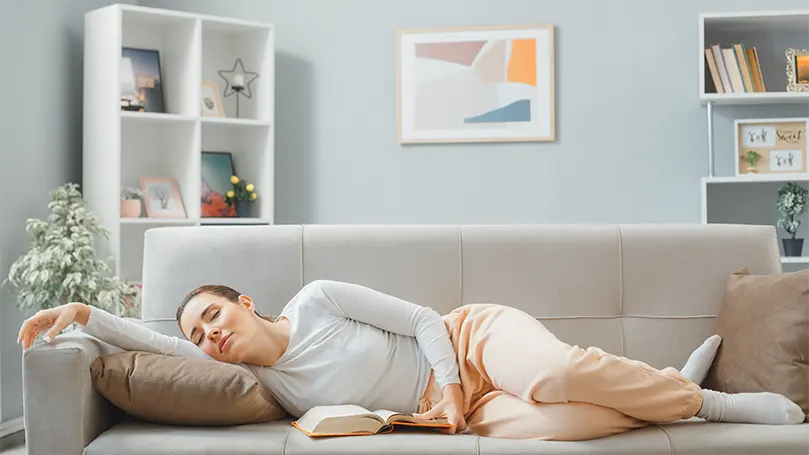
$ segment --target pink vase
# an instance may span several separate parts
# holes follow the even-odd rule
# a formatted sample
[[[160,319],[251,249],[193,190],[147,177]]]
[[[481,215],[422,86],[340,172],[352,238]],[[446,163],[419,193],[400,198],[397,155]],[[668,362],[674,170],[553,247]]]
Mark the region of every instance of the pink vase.
[[[141,202],[139,198],[134,200],[121,200],[121,204],[120,208],[121,212],[120,216],[123,218],[136,218],[140,216],[141,210]]]

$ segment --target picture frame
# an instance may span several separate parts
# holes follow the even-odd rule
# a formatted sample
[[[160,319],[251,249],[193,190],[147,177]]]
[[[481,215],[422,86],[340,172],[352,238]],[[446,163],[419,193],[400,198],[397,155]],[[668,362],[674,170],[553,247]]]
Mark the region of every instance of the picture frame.
[[[737,119],[734,126],[734,151],[735,173],[736,177],[744,175],[753,176],[763,174],[805,174],[809,172],[809,156],[807,134],[809,127],[809,117],[789,118]]]
[[[211,81],[206,81],[201,85],[200,103],[201,115],[204,117],[225,117],[225,114],[221,98],[216,83]]]
[[[809,92],[809,49],[802,49],[789,48],[785,52],[787,62],[786,64],[787,92]]]
[[[533,25],[460,27],[396,30],[396,85],[398,138],[400,144],[439,143],[514,142],[555,141],[555,63],[554,26],[550,24]]]
[[[173,178],[163,177],[139,177],[139,183],[140,187],[144,194],[143,198],[147,217],[150,218],[186,218],[187,216],[177,180]]]
[[[238,217],[235,205],[228,206],[225,200],[226,194],[232,187],[230,177],[237,174],[232,153],[220,151],[203,151],[201,159],[201,192],[200,197],[201,211],[201,218],[207,218]]]
[[[121,57],[120,87],[121,97],[121,111],[130,111],[160,113],[166,113],[165,98],[163,88],[163,78],[159,50],[128,47],[123,47]]]

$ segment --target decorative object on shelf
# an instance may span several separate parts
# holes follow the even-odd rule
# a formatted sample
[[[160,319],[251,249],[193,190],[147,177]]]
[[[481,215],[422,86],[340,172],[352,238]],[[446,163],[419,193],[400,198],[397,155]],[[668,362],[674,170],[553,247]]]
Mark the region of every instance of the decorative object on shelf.
[[[135,218],[140,217],[142,204],[141,199],[144,194],[140,189],[136,188],[125,187],[121,189],[121,209],[120,216],[123,218]]]
[[[87,303],[123,317],[139,317],[136,309],[127,305],[127,301],[137,295],[135,288],[114,276],[109,265],[98,257],[94,245],[98,236],[108,238],[109,232],[100,224],[96,215],[87,209],[78,185],[74,183],[68,183],[59,187],[50,193],[51,201],[48,205],[49,213],[47,220],[29,219],[26,224],[30,246],[29,251],[19,258],[11,265],[8,276],[3,282],[16,288],[16,300],[18,308],[34,312],[76,301]]]
[[[232,175],[230,178],[232,189],[226,192],[226,203],[230,206],[235,206],[238,217],[249,218],[253,216],[252,210],[254,202],[258,199],[254,184],[248,182],[240,178],[236,175]]]
[[[240,96],[244,96],[248,99],[252,99],[252,92],[250,85],[253,81],[259,77],[258,73],[246,71],[240,58],[235,62],[232,70],[222,70],[218,71],[219,75],[225,80],[227,84],[222,94],[226,98],[236,93],[236,117],[240,118],[239,107],[239,100]],[[237,73],[237,67],[241,70]]]
[[[163,113],[165,112],[163,87],[159,53],[157,50],[141,49],[125,47],[122,49],[120,91],[121,95],[121,110],[128,111]]]
[[[778,193],[777,208],[783,217],[778,220],[777,226],[785,230],[792,237],[782,239],[784,250],[784,255],[790,257],[801,256],[804,242],[804,238],[796,238],[797,231],[801,224],[800,217],[806,213],[809,206],[809,190],[794,182],[790,182],[779,188]]]
[[[787,92],[809,92],[809,49],[799,49],[789,48],[785,53],[787,62],[786,66],[787,88]]]
[[[140,186],[145,195],[144,199],[147,217],[152,218],[185,218],[186,214],[177,181],[173,178],[157,177],[141,177],[139,180]]]
[[[201,159],[201,218],[220,217],[237,217],[237,208],[226,203],[226,193],[232,189],[230,177],[236,174],[232,153],[227,152],[221,152],[203,151]]]
[[[526,26],[478,27],[401,30],[397,32],[397,69],[398,129],[400,143],[555,141],[554,29],[552,25]]]
[[[807,127],[809,127],[809,118],[784,118],[782,119],[747,119],[735,121],[735,176],[753,173],[762,174],[791,174],[806,173],[809,168],[807,164],[809,156],[807,149]]]
[[[205,117],[225,117],[225,115],[221,99],[219,95],[217,85],[213,82],[209,81],[203,83],[201,89],[201,115]]]

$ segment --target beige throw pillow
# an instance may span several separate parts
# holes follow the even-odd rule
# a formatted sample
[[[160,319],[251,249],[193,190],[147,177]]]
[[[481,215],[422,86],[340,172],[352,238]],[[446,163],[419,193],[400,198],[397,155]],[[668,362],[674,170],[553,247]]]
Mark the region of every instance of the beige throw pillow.
[[[160,423],[184,425],[234,425],[267,422],[282,418],[287,414],[271,394],[252,373],[239,366],[203,359],[193,359],[135,351],[127,351],[99,357],[93,361],[90,368],[95,389],[120,409],[140,419]]]
[[[746,267],[730,275],[727,281],[725,294],[717,316],[715,330],[723,339],[714,362],[702,386],[707,389],[731,393],[767,391],[784,395],[800,406],[809,420],[809,269],[791,273],[767,275],[751,275]]]

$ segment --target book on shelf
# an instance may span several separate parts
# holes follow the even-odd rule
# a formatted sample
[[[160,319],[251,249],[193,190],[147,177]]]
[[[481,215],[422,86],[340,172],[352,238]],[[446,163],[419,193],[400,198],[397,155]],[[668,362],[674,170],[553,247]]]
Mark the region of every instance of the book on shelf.
[[[705,49],[705,59],[716,93],[742,93],[767,92],[761,72],[758,54],[756,47],[747,48],[740,42],[724,48],[719,44],[714,44]]]
[[[324,437],[370,435],[392,432],[396,426],[419,428],[435,430],[452,428],[453,425],[442,419],[427,420],[419,419],[411,415],[385,410],[371,411],[359,406],[352,405],[315,406],[292,423],[293,427],[312,437]]]

